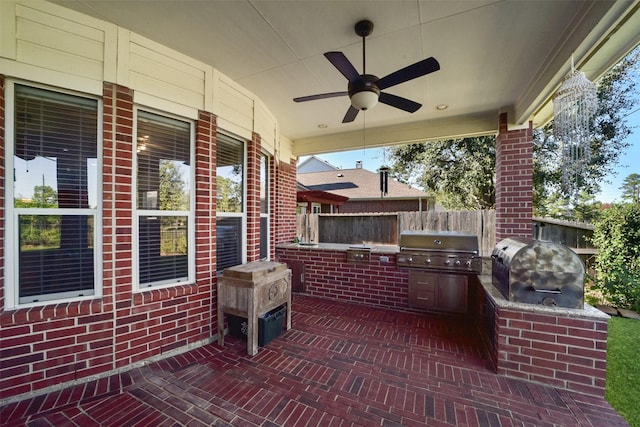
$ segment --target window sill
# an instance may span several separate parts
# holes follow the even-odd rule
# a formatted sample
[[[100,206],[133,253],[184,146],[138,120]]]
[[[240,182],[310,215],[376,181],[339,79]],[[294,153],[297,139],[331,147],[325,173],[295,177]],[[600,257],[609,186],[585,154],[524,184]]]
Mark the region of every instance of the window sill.
[[[134,305],[142,305],[146,304],[194,294],[198,292],[198,285],[194,284],[190,284],[186,285],[178,285],[170,287],[155,289],[145,289],[133,294],[133,301]]]
[[[103,302],[102,298],[96,298],[94,299],[71,302],[67,302],[17,309],[3,312],[0,316],[0,325],[3,327],[34,323],[51,320],[99,314],[103,314]]]

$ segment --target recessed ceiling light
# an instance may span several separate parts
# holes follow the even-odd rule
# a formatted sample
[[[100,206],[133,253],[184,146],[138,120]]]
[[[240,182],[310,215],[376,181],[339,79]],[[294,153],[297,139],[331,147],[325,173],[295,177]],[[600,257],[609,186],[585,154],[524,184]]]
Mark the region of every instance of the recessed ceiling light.
[[[444,110],[448,108],[448,105],[446,104],[441,104],[437,105],[436,109],[440,111]]]

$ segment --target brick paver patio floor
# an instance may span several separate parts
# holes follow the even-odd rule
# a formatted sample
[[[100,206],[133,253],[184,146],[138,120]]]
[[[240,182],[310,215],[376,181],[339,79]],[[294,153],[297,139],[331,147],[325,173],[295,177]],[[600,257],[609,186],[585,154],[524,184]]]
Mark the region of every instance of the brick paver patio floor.
[[[271,342],[254,357],[247,357],[245,343],[228,337],[225,348],[212,344],[127,372],[0,407],[0,418],[3,426],[241,426],[619,426],[628,425],[605,400],[496,375],[484,356],[475,326],[467,321],[437,316],[404,313],[350,304],[337,303],[301,295],[293,295],[293,328]]]

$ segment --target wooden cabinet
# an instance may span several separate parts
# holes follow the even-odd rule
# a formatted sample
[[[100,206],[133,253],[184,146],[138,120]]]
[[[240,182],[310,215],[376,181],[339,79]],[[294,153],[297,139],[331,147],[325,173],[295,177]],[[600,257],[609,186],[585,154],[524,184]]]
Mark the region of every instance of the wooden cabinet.
[[[258,353],[258,317],[277,307],[286,304],[287,311],[286,324],[286,330],[291,329],[291,271],[286,264],[267,261],[257,261],[225,269],[222,276],[218,277],[218,343],[224,346],[224,330],[223,313],[247,318],[247,351],[250,356]]]
[[[411,270],[409,273],[409,305],[414,308],[418,308],[432,310],[455,313],[467,313],[468,287],[468,279],[467,275],[461,274],[457,274]]]

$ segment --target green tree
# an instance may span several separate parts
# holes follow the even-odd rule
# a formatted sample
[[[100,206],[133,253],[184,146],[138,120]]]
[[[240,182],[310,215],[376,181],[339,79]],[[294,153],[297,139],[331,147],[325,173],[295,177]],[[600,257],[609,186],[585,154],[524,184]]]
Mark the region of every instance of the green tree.
[[[220,176],[217,176],[217,212],[232,212],[236,213],[242,211],[242,188],[240,184],[231,179]]]
[[[575,221],[592,223],[593,222],[600,217],[602,203],[596,200],[593,194],[585,190],[583,190],[578,193],[570,219]]]
[[[640,203],[640,175],[635,173],[634,173],[627,176],[624,180],[620,190],[622,190],[622,199],[629,201],[633,203]]]
[[[640,46],[613,67],[598,83],[599,108],[591,125],[592,138],[591,142],[592,156],[590,165],[582,171],[577,181],[578,192],[570,194],[561,187],[562,166],[560,160],[560,147],[553,137],[553,124],[534,131],[533,146],[533,197],[534,215],[572,218],[572,213],[581,212],[586,218],[582,199],[585,194],[597,194],[601,184],[619,162],[620,156],[630,144],[624,141],[631,131],[625,120],[626,115],[639,99],[636,83],[640,61]],[[385,153],[391,160],[391,174],[399,181],[414,185],[436,194],[439,203],[450,209],[482,209],[495,207],[495,143],[493,137],[480,137],[428,142],[386,148]]]
[[[594,287],[602,292],[609,301],[621,308],[630,308],[640,312],[640,203],[614,204],[604,212],[601,219],[596,222],[592,241],[599,251],[595,266],[596,274],[594,281]]]
[[[179,210],[184,211],[189,209],[189,194],[179,166],[173,160],[160,160],[159,183],[159,208],[162,210]]]
[[[34,186],[33,207],[43,208],[52,207],[57,207],[58,200],[57,193],[52,187],[45,185]]]
[[[60,225],[61,217],[58,215],[28,215],[20,214],[20,240],[21,250],[45,247],[58,247],[60,244]],[[34,187],[33,196],[30,200],[15,199],[14,204],[15,208],[48,208],[57,207],[58,199],[57,193],[52,187],[45,185],[39,185]]]
[[[618,63],[598,81],[598,109],[594,118],[590,123],[591,139],[591,161],[575,179],[575,187],[580,190],[573,192],[561,186],[562,166],[560,159],[560,146],[553,136],[553,122],[543,128],[534,131],[534,172],[533,176],[534,192],[534,214],[539,215],[548,209],[545,205],[556,198],[562,198],[573,206],[578,205],[581,191],[593,194],[599,193],[606,176],[614,172],[614,168],[619,162],[621,154],[630,146],[626,139],[632,131],[625,120],[629,112],[638,102],[638,87],[640,64],[640,47],[638,47]]]
[[[385,150],[392,159],[391,173],[398,180],[418,186],[437,195],[439,203],[449,209],[487,209],[495,207],[495,137],[483,136],[482,137],[445,140],[391,147]]]

